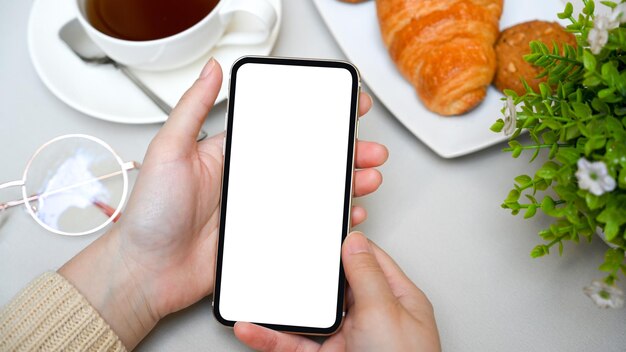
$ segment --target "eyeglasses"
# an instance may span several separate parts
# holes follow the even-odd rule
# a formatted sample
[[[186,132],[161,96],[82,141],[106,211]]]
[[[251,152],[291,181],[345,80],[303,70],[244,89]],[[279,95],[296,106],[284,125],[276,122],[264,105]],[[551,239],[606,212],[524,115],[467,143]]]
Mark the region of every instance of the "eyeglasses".
[[[36,151],[27,164],[22,179],[0,184],[0,190],[13,187],[21,187],[22,199],[0,203],[0,215],[9,208],[24,204],[28,212],[39,225],[56,234],[76,236],[90,234],[100,230],[119,218],[128,192],[128,171],[139,168],[140,164],[136,162],[123,162],[110,146],[101,140],[92,136],[79,134],[71,134],[57,137],[44,144]]]

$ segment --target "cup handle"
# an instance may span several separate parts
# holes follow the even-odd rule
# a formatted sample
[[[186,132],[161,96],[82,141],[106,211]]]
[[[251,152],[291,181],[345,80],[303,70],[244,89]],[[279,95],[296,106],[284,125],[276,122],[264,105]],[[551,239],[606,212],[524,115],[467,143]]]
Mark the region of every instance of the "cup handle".
[[[266,0],[233,0],[228,2],[228,5],[221,9],[220,14],[220,18],[224,24],[228,24],[236,13],[246,13],[257,20],[260,30],[250,30],[232,31],[225,34],[217,44],[218,46],[227,45],[243,45],[258,44],[264,42],[270,35],[273,28],[276,23],[277,17],[275,8]]]

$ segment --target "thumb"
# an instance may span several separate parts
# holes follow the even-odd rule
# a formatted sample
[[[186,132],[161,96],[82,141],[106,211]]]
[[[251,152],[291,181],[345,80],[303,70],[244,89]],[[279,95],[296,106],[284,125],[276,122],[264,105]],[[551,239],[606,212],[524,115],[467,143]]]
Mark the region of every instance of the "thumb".
[[[351,288],[357,306],[362,305],[377,304],[382,301],[393,300],[394,296],[387,281],[383,271],[377,260],[373,250],[367,238],[361,232],[353,232],[347,236],[342,249],[342,259],[346,278]]]
[[[220,65],[215,59],[211,58],[204,67],[199,77],[189,89],[183,95],[171,113],[166,122],[157,135],[159,139],[163,138],[173,142],[169,145],[176,145],[180,147],[195,145],[196,138],[204,120],[214,104],[222,84],[222,71]]]

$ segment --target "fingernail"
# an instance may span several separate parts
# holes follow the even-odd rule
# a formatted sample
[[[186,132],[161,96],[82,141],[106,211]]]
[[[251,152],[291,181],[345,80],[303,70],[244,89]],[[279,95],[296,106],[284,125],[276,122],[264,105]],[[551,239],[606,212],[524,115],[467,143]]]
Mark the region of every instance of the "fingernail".
[[[368,241],[366,237],[360,232],[351,232],[346,239],[347,243],[347,250],[349,254],[368,253],[370,252],[370,246]]]
[[[213,70],[215,66],[216,62],[214,58],[212,56],[211,58],[205,65],[201,72],[200,77],[201,78],[206,78]]]

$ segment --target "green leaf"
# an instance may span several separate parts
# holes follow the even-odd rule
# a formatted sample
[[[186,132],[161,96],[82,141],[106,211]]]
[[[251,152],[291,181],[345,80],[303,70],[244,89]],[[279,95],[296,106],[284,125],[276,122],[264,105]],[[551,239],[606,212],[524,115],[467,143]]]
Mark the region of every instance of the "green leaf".
[[[579,129],[578,126],[574,125],[575,126],[571,126],[566,129],[566,137],[565,137],[567,141],[571,140],[580,136],[581,134]]]
[[[618,106],[616,106],[615,105],[614,110],[615,115],[619,116],[623,116],[626,115],[626,106],[622,107]]]
[[[616,222],[608,222],[605,226],[605,236],[608,242],[616,238],[619,231],[619,227]]]
[[[526,211],[524,217],[524,219],[527,219],[533,217],[536,213],[537,207],[535,206],[529,206]]]
[[[500,132],[501,132],[504,126],[504,122],[503,119],[498,119],[490,128],[491,131],[499,133]]]
[[[619,73],[616,68],[611,61],[608,61],[603,64],[601,68],[601,75],[604,80],[608,82],[609,87],[616,85],[615,84],[619,79]]]
[[[548,84],[542,82],[542,83],[539,84],[539,88],[541,96],[544,100],[548,99],[549,96],[552,96],[552,91]]]
[[[572,102],[571,105],[573,109],[575,116],[581,119],[586,119],[590,117],[592,113],[591,110],[587,104],[585,104],[577,102]]]
[[[558,151],[559,147],[558,144],[554,143],[550,149],[550,151],[548,157],[549,159],[553,159]]]
[[[553,211],[555,208],[555,203],[553,199],[549,196],[545,196],[542,201],[541,206],[542,211],[547,214],[550,215]]]
[[[617,206],[612,206],[604,209],[597,217],[598,221],[605,224],[604,231],[606,239],[610,241],[616,238],[619,232],[620,225],[626,224],[626,209],[615,207]]]
[[[539,236],[546,241],[552,241],[555,237],[551,230],[549,229],[544,229],[538,232]]]
[[[507,203],[511,203],[516,202],[519,200],[520,196],[520,192],[516,190],[511,190],[508,195],[504,202]]]
[[[531,256],[532,258],[536,258],[541,257],[547,254],[549,254],[549,249],[547,246],[543,245],[537,245],[531,252]]]
[[[559,19],[565,19],[570,18],[573,12],[573,8],[572,4],[568,2],[563,12],[562,13],[558,13],[557,15]]]
[[[542,191],[546,190],[549,186],[549,182],[545,180],[540,178],[535,180],[534,181],[534,190]]]
[[[606,205],[607,199],[606,195],[601,196],[597,196],[589,192],[588,191],[585,195],[585,201],[590,210],[595,210],[600,208]]]
[[[542,134],[542,138],[545,144],[552,144],[557,142],[558,138],[558,137],[554,131],[548,131]]]
[[[610,274],[614,274],[618,272],[623,266],[624,256],[624,251],[620,249],[608,249],[605,254],[604,263],[600,265],[599,270],[606,272]]]
[[[609,105],[602,101],[596,97],[596,98],[593,99],[591,104],[593,109],[598,112],[606,114],[610,114],[610,109]]]
[[[612,265],[608,263],[604,263],[599,266],[598,270],[609,273],[611,273],[615,270],[613,270],[613,265]]]
[[[585,78],[582,83],[585,86],[590,87],[594,87],[598,86],[602,82],[600,78],[596,76],[590,76],[586,78]]]
[[[577,225],[581,223],[578,212],[574,205],[571,203],[564,208],[563,209],[563,213],[568,221],[572,224]]]
[[[526,175],[519,175],[514,179],[516,183],[520,186],[524,186],[532,182],[532,178],[530,176]]]
[[[526,194],[525,197],[529,200],[530,200],[532,204],[538,204],[538,202],[535,197],[529,194]]]
[[[545,179],[551,179],[555,177],[559,168],[559,165],[551,161],[547,161],[536,173],[536,176]]]
[[[516,140],[512,140],[508,142],[508,145],[512,148],[520,147],[522,146],[521,143]]]
[[[553,130],[560,130],[562,124],[557,121],[552,119],[543,119],[542,122],[542,124],[549,128]]]
[[[515,158],[519,157],[523,150],[522,145],[516,140],[512,140],[508,143],[511,149],[512,153],[512,157]]]
[[[620,266],[624,259],[624,254],[623,250],[614,249],[610,249],[606,251],[605,256],[605,262],[613,265],[617,267]]]
[[[534,152],[533,155],[529,161],[529,163],[531,163],[538,157],[540,150],[538,147]]]
[[[585,147],[585,155],[589,156],[590,155],[592,151],[603,148],[605,146],[606,142],[606,138],[605,138],[601,136],[593,136],[586,142]]]
[[[524,54],[523,58],[525,61],[530,63],[533,64],[539,59],[543,57],[543,54],[539,53],[533,53],[525,55]]]
[[[609,88],[600,89],[602,90],[598,91],[598,98],[603,99],[601,100],[607,101],[615,97],[614,92],[615,94],[615,88],[611,87],[607,87]]]
[[[604,122],[607,132],[616,139],[620,140],[624,140],[626,135],[624,132],[624,128],[620,121],[612,116],[609,116],[604,119]]]
[[[561,147],[557,152],[556,155],[556,159],[560,162],[564,164],[575,165],[580,158],[580,155],[578,151],[574,148],[565,148]]]
[[[578,195],[577,193],[578,189],[576,184],[571,184],[567,186],[563,185],[558,185],[554,187],[554,190],[561,199],[567,201],[574,201],[578,199]]]
[[[529,116],[524,122],[522,126],[522,128],[526,128],[527,129],[531,128],[531,125],[535,124],[538,120],[538,118],[534,116]]]
[[[559,256],[562,256],[563,252],[563,243],[564,242],[560,241],[558,243]]]
[[[583,50],[583,64],[586,70],[591,72],[595,71],[596,67],[596,60],[594,55],[588,50]]]
[[[595,4],[593,1],[587,1],[585,5],[582,12],[587,15],[592,15],[594,14]]]

